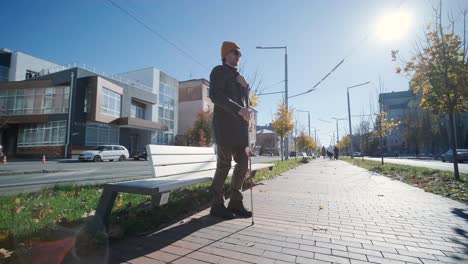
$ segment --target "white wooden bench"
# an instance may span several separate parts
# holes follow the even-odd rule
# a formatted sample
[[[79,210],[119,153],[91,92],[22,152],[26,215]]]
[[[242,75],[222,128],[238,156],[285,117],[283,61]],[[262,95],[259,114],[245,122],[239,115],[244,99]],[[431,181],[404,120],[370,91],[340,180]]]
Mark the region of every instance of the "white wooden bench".
[[[168,202],[169,195],[171,191],[195,184],[212,181],[215,173],[217,159],[214,148],[206,147],[187,147],[156,145],[147,145],[147,153],[151,166],[152,178],[146,179],[105,184],[103,190],[96,212],[96,218],[107,227],[112,207],[119,192],[139,194],[152,196],[152,204],[155,206],[160,206]],[[275,164],[261,163],[256,164],[252,164],[252,178],[258,170],[267,168],[272,170]],[[228,176],[232,175],[233,169],[232,167]],[[235,165],[234,160],[231,164]]]

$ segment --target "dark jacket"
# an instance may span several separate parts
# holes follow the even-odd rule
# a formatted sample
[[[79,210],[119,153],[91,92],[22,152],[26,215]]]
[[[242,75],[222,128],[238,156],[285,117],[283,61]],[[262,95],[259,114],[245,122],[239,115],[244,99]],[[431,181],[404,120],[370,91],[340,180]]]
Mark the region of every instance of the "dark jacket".
[[[248,125],[238,113],[241,108],[249,104],[248,89],[242,87],[237,81],[237,69],[224,64],[215,67],[210,74],[210,82],[209,97],[214,104],[213,123],[214,136],[216,144],[226,146],[248,146]],[[230,98],[234,102],[229,101]]]

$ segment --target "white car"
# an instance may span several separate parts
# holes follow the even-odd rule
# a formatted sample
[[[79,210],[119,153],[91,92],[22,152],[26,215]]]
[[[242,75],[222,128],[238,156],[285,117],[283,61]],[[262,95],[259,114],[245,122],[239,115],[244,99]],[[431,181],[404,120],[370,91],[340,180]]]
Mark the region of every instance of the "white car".
[[[103,146],[98,146],[92,150],[88,150],[84,151],[79,154],[79,161],[94,161],[96,162],[106,160],[112,161],[115,160],[123,161],[129,158],[129,153],[127,149],[123,146],[119,145],[101,145]]]

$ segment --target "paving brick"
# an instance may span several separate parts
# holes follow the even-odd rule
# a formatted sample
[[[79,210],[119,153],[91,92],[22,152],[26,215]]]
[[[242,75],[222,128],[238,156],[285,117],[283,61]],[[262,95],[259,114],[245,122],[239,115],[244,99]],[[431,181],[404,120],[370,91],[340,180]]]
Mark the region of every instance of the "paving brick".
[[[433,249],[424,248],[420,247],[416,247],[406,246],[409,251],[416,252],[423,252],[428,254],[437,255],[445,256],[446,254],[445,255],[442,251]]]
[[[129,260],[126,262],[133,264],[162,264],[167,262],[157,260],[143,256],[144,257],[140,257],[130,260]]]
[[[202,248],[201,251],[207,253],[228,258],[231,258],[237,260],[255,263],[258,263],[273,264],[275,260],[271,259],[265,258],[248,254],[245,254],[240,252],[236,252],[231,250],[227,250],[209,246],[208,247]]]
[[[350,246],[358,248],[362,248],[364,246],[362,246],[363,244],[356,242],[346,241],[340,240],[336,240],[332,239],[331,243],[334,244],[336,244],[346,246]]]
[[[283,248],[283,253],[291,255],[299,256],[313,259],[315,254],[314,252],[305,251],[301,250],[285,248]]]
[[[248,262],[245,261],[241,261],[233,259],[227,258],[222,258],[219,263],[226,264],[244,264]],[[252,263],[251,261],[250,263]]]
[[[300,250],[308,251],[317,253],[330,254],[331,254],[331,249],[322,247],[313,246],[305,245],[301,245],[300,248]]]
[[[316,253],[314,258],[319,260],[328,261],[334,263],[346,264],[350,264],[350,260],[347,258],[340,257],[328,255],[317,253]]]
[[[157,251],[146,255],[146,257],[162,261],[170,262],[171,261],[178,258],[179,256],[174,254],[168,253],[161,251]]]
[[[184,248],[186,249],[195,250],[203,246],[199,244],[186,241],[181,240],[174,242],[172,245]]]
[[[277,260],[285,261],[294,263],[296,259],[296,256],[282,253],[275,252],[269,251],[265,251],[263,256]]]
[[[224,258],[219,256],[218,256],[202,252],[194,252],[186,256],[192,259],[200,260],[205,261],[209,263],[220,263],[220,260]]]
[[[319,260],[317,259],[313,259],[302,257],[297,257],[296,262],[296,263],[301,264],[332,264],[332,262]]]
[[[366,255],[357,253],[343,251],[337,250],[332,250],[332,255],[343,257],[351,259],[355,259],[365,261],[367,261]]]
[[[169,253],[174,254],[179,256],[188,254],[194,251],[192,250],[181,247],[173,246],[174,245],[170,245],[166,247],[165,247],[159,250]]]
[[[398,260],[385,258],[382,258],[374,256],[367,256],[369,261],[369,262],[383,264],[406,264],[406,262]]]
[[[456,264],[461,263],[459,264],[463,263],[466,264],[467,262],[467,260],[466,259],[462,259],[454,257],[448,257],[440,256],[436,256],[437,259],[443,262],[448,263],[458,263]]]
[[[317,247],[321,247],[326,248],[339,250],[346,251],[347,247],[346,246],[330,243],[325,242],[321,242],[317,241],[316,244]]]
[[[379,257],[383,257],[382,253],[379,250],[365,249],[350,247],[348,247],[348,251],[350,252],[362,254],[367,255],[371,255]],[[394,251],[395,253],[397,252],[395,251]]]
[[[183,257],[183,258],[178,259],[170,263],[177,264],[205,264],[210,262],[199,261],[201,260],[192,259],[187,257]]]
[[[430,259],[437,260],[436,257],[429,253],[425,252],[418,252],[406,250],[401,249],[397,249],[398,253],[402,255],[415,257],[420,258]]]
[[[413,257],[396,254],[391,253],[383,252],[384,258],[395,259],[395,260],[399,260],[412,263],[418,263],[418,264],[422,263],[417,257]]]

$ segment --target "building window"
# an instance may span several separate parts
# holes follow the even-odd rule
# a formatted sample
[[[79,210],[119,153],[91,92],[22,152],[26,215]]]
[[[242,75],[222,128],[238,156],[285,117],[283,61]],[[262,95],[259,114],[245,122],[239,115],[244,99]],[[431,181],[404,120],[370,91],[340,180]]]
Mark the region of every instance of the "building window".
[[[9,68],[4,66],[0,66],[0,82],[8,82],[9,78]]]
[[[101,112],[104,114],[115,117],[120,117],[121,111],[121,97],[123,96],[109,89],[103,87],[102,89],[101,102]]]
[[[39,76],[39,72],[37,72],[30,70],[26,70],[25,80],[26,78],[26,80],[34,78]]]
[[[39,114],[60,113],[64,113],[68,112],[69,88],[68,86],[57,86],[55,87],[23,89],[0,90],[0,115],[22,115]]]
[[[19,128],[17,145],[20,147],[40,146],[61,145],[65,145],[66,126],[67,120],[62,120],[60,121],[54,121],[43,124],[37,124],[21,125]]]
[[[175,118],[175,104],[176,90],[175,88],[163,83],[160,83],[159,88],[159,95],[158,118],[158,122],[162,125],[166,126],[168,130],[162,130],[157,132],[156,140],[153,140],[153,143],[159,144],[172,145],[174,142]]]
[[[132,100],[131,105],[131,117],[135,118],[144,119],[145,113],[145,105],[142,103],[137,102]]]
[[[166,130],[160,130],[152,134],[152,138],[151,142],[152,144],[165,145],[173,145],[174,143],[174,133]]]
[[[86,130],[85,145],[87,146],[110,145],[114,145],[119,144],[119,130],[118,126],[89,122],[86,125]]]

